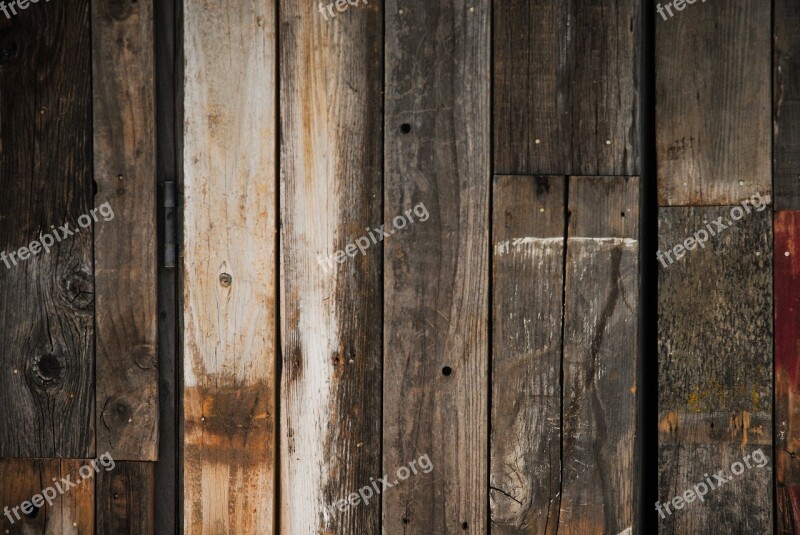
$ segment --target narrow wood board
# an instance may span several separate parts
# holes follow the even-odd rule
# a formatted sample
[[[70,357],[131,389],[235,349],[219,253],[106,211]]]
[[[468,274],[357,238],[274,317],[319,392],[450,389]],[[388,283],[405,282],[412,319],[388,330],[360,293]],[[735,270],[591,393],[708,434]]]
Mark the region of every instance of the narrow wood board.
[[[155,514],[154,489],[154,462],[133,462],[117,461],[112,464],[107,462],[97,474],[96,497],[96,534],[132,535],[146,535],[156,533],[154,527]],[[100,462],[107,461],[107,457],[103,457]],[[158,504],[162,507],[168,507],[168,504]]]
[[[78,228],[77,218],[89,211],[93,202],[91,140],[91,80],[89,4],[78,0],[36,4],[2,25],[0,64],[0,184],[3,194],[0,221],[0,256],[9,266],[0,263],[0,360],[0,457],[86,457],[94,454],[95,431],[94,404],[94,281],[92,253],[92,230]],[[49,253],[37,247],[39,253],[20,262],[6,257],[54,230],[64,239],[51,245]],[[66,224],[71,235],[58,228]]]
[[[564,203],[565,177],[499,176],[494,179],[493,208],[493,242],[492,381],[490,463],[490,492],[491,534],[555,534],[558,526],[561,485],[561,376],[565,209]]]
[[[682,11],[673,10],[674,17],[656,15],[656,141],[658,176],[658,197],[660,206],[696,205],[734,205],[758,191],[765,195],[771,192],[771,150],[772,146],[770,73],[771,4],[760,0],[743,0],[738,2],[699,2],[685,5]]]
[[[772,216],[764,203],[759,211],[748,204],[750,214],[740,207],[677,207],[660,209],[659,218],[659,354],[659,501],[663,511],[657,514],[661,534],[699,533],[718,534],[772,532],[772,351],[773,347],[772,298]],[[733,480],[717,488],[709,488],[702,502],[695,498],[676,511],[673,503],[670,514],[662,506],[710,477],[721,470]],[[760,448],[768,461],[763,468],[745,468],[741,475],[732,475],[732,463],[744,461]],[[681,243],[694,248],[676,260],[675,246]],[[689,238],[705,240],[703,248],[685,241]],[[672,249],[669,259],[663,253]],[[715,221],[727,226],[722,230]]]
[[[800,25],[800,5],[794,0],[775,0],[774,5],[775,12],[774,19],[773,109],[774,157],[773,176],[775,195],[774,203],[776,210],[800,210],[800,34],[797,30]]]
[[[97,450],[109,451],[118,460],[156,460],[158,444],[157,358],[156,353],[156,189],[153,14],[152,0],[120,3],[112,0],[92,1],[94,175],[98,190],[94,200],[102,218],[95,223],[96,359],[96,408]]]
[[[639,189],[637,177],[569,177],[569,225],[566,252],[566,277],[563,352],[563,425],[562,456],[563,470],[558,534],[620,533],[636,529],[636,505],[639,481],[635,458],[637,414],[638,309]]]
[[[633,0],[600,0],[589,3],[554,0],[495,0],[494,31],[494,144],[496,173],[540,174],[634,175],[639,173],[639,51],[640,25],[639,3]]]
[[[490,204],[490,0],[480,0],[469,3],[459,1],[391,0],[386,3],[385,164],[384,224],[395,232],[385,242],[384,315],[384,402],[383,467],[391,482],[397,481],[401,468],[427,455],[434,467],[430,473],[419,473],[382,493],[384,533],[428,534],[433,533],[485,533],[488,527],[488,404]],[[398,229],[405,212],[417,207],[422,217],[414,215],[414,222]]]
[[[383,11],[379,2],[348,6],[346,11],[322,14],[315,5],[293,2],[280,2],[281,165],[281,333],[282,352],[281,403],[281,533],[363,534],[380,532],[380,499],[349,506],[335,506],[380,476],[381,396],[381,243],[370,240],[368,229],[381,225],[382,164],[381,155],[382,27]],[[359,252],[352,243],[365,237],[369,245]],[[348,249],[339,256],[336,262],[335,251]]]
[[[63,535],[91,535],[105,532],[95,531],[95,512],[94,505],[96,471],[91,468],[91,476],[83,480],[80,470],[88,461],[61,459],[1,459],[0,464],[0,505],[3,509],[3,514],[0,518],[0,529],[3,533],[20,534]],[[24,502],[30,502],[36,494],[42,497],[36,501],[43,506],[37,507],[32,503],[25,505],[28,515],[21,507]]]
[[[800,212],[775,212],[774,224],[775,350],[775,451],[778,534],[800,534],[800,447],[800,379],[797,374],[800,369],[800,294],[792,290],[800,286]]]
[[[184,92],[183,159],[185,241],[183,413],[184,437],[184,532],[193,534],[240,533],[273,534],[274,519],[276,299],[276,207],[275,2],[219,4],[188,0],[183,5]]]

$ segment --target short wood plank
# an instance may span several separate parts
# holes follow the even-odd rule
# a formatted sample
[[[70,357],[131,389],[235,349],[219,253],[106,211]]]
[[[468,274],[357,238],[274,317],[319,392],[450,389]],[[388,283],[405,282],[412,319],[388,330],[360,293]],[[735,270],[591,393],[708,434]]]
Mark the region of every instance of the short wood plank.
[[[760,0],[743,0],[739,2],[708,2],[684,3],[682,12],[672,9],[673,17],[656,15],[656,129],[659,205],[734,205],[757,191],[767,194],[771,191],[771,151],[772,147],[770,73],[771,4]]]
[[[590,2],[565,2],[558,0],[494,0],[494,144],[496,173],[634,175],[639,173],[638,120],[639,67],[638,46],[640,32],[639,3],[633,0],[602,0]]]
[[[380,532],[380,498],[346,507],[341,503],[381,474],[381,278],[382,246],[368,237],[363,255],[353,244],[381,225],[382,165],[382,88],[383,10],[380,2],[358,3],[342,11],[320,13],[315,5],[296,2],[280,2],[281,164],[281,332],[283,367],[281,383],[281,497],[280,530],[282,534],[309,533],[352,535]]]
[[[663,511],[657,514],[661,534],[700,533],[771,533],[772,525],[772,375],[773,324],[772,319],[772,216],[764,204],[761,209],[734,207],[683,207],[661,208],[659,215],[659,334],[659,503]],[[702,502],[695,498],[677,511],[671,501],[705,480],[722,470],[724,478],[733,478],[719,488],[709,489]],[[739,476],[732,473],[733,463],[751,459],[758,448],[770,460],[763,468],[747,467]],[[680,243],[693,248],[676,260],[674,247]],[[707,239],[701,248],[686,239]],[[673,263],[663,253],[670,250]],[[716,222],[727,226],[722,230]]]
[[[92,1],[94,175],[98,190],[95,199],[97,207],[107,202],[115,215],[113,220],[101,219],[95,226],[96,306],[96,410],[97,448],[120,460],[156,460],[158,444],[158,418],[156,336],[156,208],[153,10],[152,0],[121,2],[114,0]]]
[[[639,194],[638,177],[571,177],[569,185],[569,223],[565,271],[566,279],[563,351],[563,478],[560,501],[559,534],[628,533],[636,529],[636,502],[639,482],[635,454],[637,415]]]
[[[776,210],[800,210],[800,34],[797,30],[800,25],[800,5],[792,0],[775,0],[774,5],[775,12],[774,19],[773,113],[774,149],[774,158],[773,175],[775,195],[774,201]]]
[[[276,311],[276,206],[275,3],[271,1],[228,4],[189,0],[183,3],[184,117],[182,169],[184,185],[184,335],[183,404],[184,447],[183,508],[184,533],[196,534],[237,533],[273,533],[274,503]]]
[[[3,192],[0,210],[0,301],[0,423],[0,456],[87,457],[94,453],[95,431],[94,404],[94,276],[91,229],[78,229],[77,218],[89,211],[93,203],[91,140],[91,55],[89,3],[77,0],[34,4],[5,24],[0,42],[0,187]],[[38,247],[39,253],[19,262],[19,249],[66,223],[77,233],[51,245],[49,254]]]
[[[112,469],[104,466],[97,475],[96,533],[103,533],[125,535],[146,535],[156,533],[154,526],[154,471],[155,463],[147,462],[134,462],[116,461]],[[158,504],[163,507],[168,504]]]
[[[800,534],[800,443],[800,379],[797,374],[800,369],[800,294],[792,290],[800,285],[800,212],[775,212],[774,224],[775,350],[775,425],[776,479],[778,534]]]
[[[94,503],[96,470],[83,468],[86,479],[81,478],[81,468],[92,461],[60,459],[1,459],[0,464],[0,506],[4,507],[0,521],[0,529],[3,533],[55,535],[90,535],[109,532],[95,531],[95,514]],[[42,496],[36,501],[43,505],[37,508],[31,501],[37,494]],[[21,507],[24,502],[31,502],[25,505],[28,515]]]
[[[430,473],[414,475],[382,494],[383,532],[414,534],[447,533],[486,533],[488,526],[488,394],[490,209],[490,0],[465,1],[389,0],[386,5],[385,164],[384,224],[395,233],[385,241],[384,314],[384,403],[383,468],[393,482],[398,469],[427,454],[435,468]],[[429,216],[400,230],[396,229],[406,210],[422,205]]]
[[[491,438],[490,494],[491,534],[555,534],[558,526],[561,479],[561,354],[565,213],[564,199],[565,177],[499,176],[494,179],[493,208],[493,304]]]

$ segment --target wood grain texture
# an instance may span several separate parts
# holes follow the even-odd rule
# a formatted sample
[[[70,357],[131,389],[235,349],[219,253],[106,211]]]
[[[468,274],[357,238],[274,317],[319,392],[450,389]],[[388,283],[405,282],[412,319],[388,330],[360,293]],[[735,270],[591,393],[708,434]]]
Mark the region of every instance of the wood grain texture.
[[[772,320],[772,217],[768,208],[740,214],[736,207],[673,207],[659,210],[659,247],[662,254],[678,245],[705,229],[708,238],[703,247],[695,246],[672,264],[665,257],[659,267],[659,341],[659,501],[663,505],[720,470],[733,480],[707,493],[703,502],[695,501],[658,519],[661,534],[704,533],[715,534],[772,532],[772,460],[764,467],[745,469],[741,475],[732,475],[731,466],[759,448],[771,458],[772,372],[773,325]],[[717,219],[728,228],[719,229]]]
[[[405,211],[422,204],[429,216],[395,232],[385,243],[384,314],[384,405],[383,468],[389,474],[422,455],[428,455],[435,469],[382,494],[384,533],[426,534],[435,533],[485,533],[488,526],[488,370],[490,169],[490,0],[467,2],[456,0],[440,2],[391,0],[386,3],[385,164],[384,222],[389,229]]]
[[[659,205],[733,205],[756,191],[769,195],[772,145],[770,126],[770,53],[771,3],[758,0],[743,0],[739,2],[698,2],[685,8],[667,20],[656,14],[656,139]]]
[[[96,496],[96,530],[96,534],[133,535],[147,535],[156,533],[154,527],[154,463],[146,462],[132,462],[116,461],[113,469],[107,470],[105,466],[97,473]]]
[[[101,219],[95,226],[96,356],[96,410],[97,448],[120,460],[156,460],[158,444],[157,358],[156,353],[156,208],[153,10],[152,1],[120,2],[113,0],[92,1],[94,175],[98,190],[95,200],[97,206],[107,202],[113,210],[114,220]]]
[[[773,170],[774,192],[775,210],[800,210],[800,34],[797,30],[800,25],[800,5],[792,0],[775,0],[774,31],[773,101],[774,163]]]
[[[561,354],[565,208],[564,203],[565,177],[499,176],[494,179],[493,208],[493,306],[491,436],[490,496],[491,534],[555,534],[558,527],[561,479]]]
[[[10,255],[56,227],[69,222],[71,231],[77,227],[76,220],[92,206],[91,110],[89,4],[76,0],[37,4],[1,25],[0,34],[0,186],[3,192],[0,214],[0,250]],[[94,285],[91,231],[84,230],[54,245],[50,250],[21,261],[2,256],[9,266],[0,264],[0,344],[0,429],[0,456],[85,457],[94,454]]]
[[[382,8],[378,2],[353,6],[326,21],[313,4],[280,2],[281,44],[281,331],[283,370],[281,381],[281,533],[363,534],[380,532],[380,506],[377,499],[342,510],[332,507],[380,475],[381,369],[381,244],[373,244],[362,254],[350,247],[341,262],[324,260],[381,224],[381,172]]]
[[[797,374],[800,369],[800,294],[792,290],[800,285],[800,212],[776,212],[774,220],[775,354],[775,451],[778,534],[800,534],[800,458],[800,381]]]
[[[276,308],[275,224],[276,206],[275,5],[273,1],[214,4],[198,0],[187,0],[183,6],[184,91],[183,160],[185,241],[183,413],[184,437],[184,533],[198,534],[237,533],[273,533],[274,507]]]
[[[59,459],[1,459],[0,464],[0,507],[4,508],[3,514],[0,518],[0,529],[3,533],[33,535],[91,535],[105,532],[95,531],[95,511],[94,507],[95,481],[92,477],[82,481],[80,470],[88,461]],[[20,507],[25,501],[30,502],[36,494],[42,495],[43,491],[52,497],[52,504],[37,500],[43,507],[37,507],[33,504],[26,505],[27,515]],[[68,480],[74,487],[62,480]],[[96,474],[93,468],[90,473]]]
[[[563,351],[563,433],[562,446],[563,478],[560,501],[559,534],[620,533],[636,526],[635,509],[639,479],[636,467],[635,448],[637,415],[639,190],[637,177],[569,177],[569,222],[565,270],[566,278]]]
[[[638,45],[640,33],[639,3],[633,0],[598,0],[591,2],[563,2],[559,0],[495,0],[494,29],[494,144],[496,173],[538,174],[634,175],[639,173],[639,101],[639,59]]]

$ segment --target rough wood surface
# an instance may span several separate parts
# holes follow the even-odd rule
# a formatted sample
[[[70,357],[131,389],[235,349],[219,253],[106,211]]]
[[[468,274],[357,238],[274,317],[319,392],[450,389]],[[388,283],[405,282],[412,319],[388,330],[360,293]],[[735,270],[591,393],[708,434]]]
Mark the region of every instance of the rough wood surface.
[[[281,533],[329,533],[357,535],[380,532],[380,499],[342,509],[333,506],[380,476],[381,368],[381,243],[373,244],[364,252],[325,261],[338,250],[343,250],[381,224],[382,62],[382,9],[379,2],[352,6],[328,20],[308,3],[280,2],[281,142],[281,330],[283,369],[281,381]]]
[[[743,0],[735,2],[699,2],[689,5],[666,20],[656,13],[656,129],[659,205],[730,205],[739,202],[756,191],[766,194],[771,192],[771,135],[770,55],[771,5],[761,0]]]
[[[494,0],[494,144],[496,173],[634,175],[639,173],[638,122],[640,7],[635,0],[598,0],[591,2],[564,2],[560,0]]]
[[[659,210],[659,248],[663,253],[709,226],[717,235],[709,236],[704,247],[694,247],[679,260],[659,266],[659,356],[659,501],[663,505],[722,469],[733,480],[716,489],[710,489],[702,502],[696,500],[658,520],[661,534],[703,533],[716,534],[772,532],[772,359],[773,337],[772,310],[772,219],[770,209],[741,214],[734,207],[672,207]],[[748,468],[740,475],[732,477],[731,466],[760,448],[770,461],[764,468]],[[720,230],[714,220],[730,226]]]
[[[96,357],[96,408],[97,450],[108,451],[117,460],[153,460],[157,458],[158,436],[157,364],[156,351],[156,208],[153,13],[152,1],[122,2],[114,0],[92,1],[94,161],[94,174],[97,187],[95,206],[108,202],[114,213],[113,221],[102,220],[95,225]]]
[[[493,208],[493,306],[491,435],[490,498],[491,530],[493,534],[535,534],[554,535],[558,527],[561,479],[561,354],[565,207],[564,202],[565,177],[499,176],[494,179]]]
[[[773,175],[774,187],[774,202],[776,210],[800,210],[800,34],[797,30],[800,25],[800,5],[794,0],[775,0],[774,31],[773,105],[774,159]]]
[[[775,450],[777,455],[775,461],[776,479],[778,534],[800,534],[800,431],[800,379],[797,374],[800,369],[800,294],[792,290],[800,286],[800,212],[776,212],[774,222],[775,351]]]
[[[490,0],[467,2],[449,0],[441,2],[389,0],[386,5],[385,188],[384,221],[389,229],[400,214],[422,203],[430,216],[394,233],[385,243],[384,316],[384,407],[383,468],[388,475],[423,455],[428,455],[434,467],[430,474],[419,474],[383,493],[383,532],[414,534],[447,533],[485,533],[488,525],[488,357],[490,184]]]
[[[274,521],[275,389],[276,330],[275,201],[276,170],[275,41],[275,2],[216,4],[198,0],[188,0],[183,4],[184,58],[184,107],[183,155],[185,242],[183,413],[184,423],[184,533],[196,534],[239,533],[272,534]]]
[[[634,528],[638,479],[635,458],[637,407],[638,314],[638,257],[639,199],[638,177],[571,177],[569,185],[569,224],[566,257],[566,286],[564,303],[562,484],[558,533],[580,535],[590,533],[617,534]]]
[[[96,494],[96,534],[133,535],[146,535],[156,533],[154,529],[154,463],[146,462],[131,462],[117,461],[111,470],[102,469],[97,473]],[[158,532],[159,535],[165,532]]]
[[[3,192],[0,214],[0,251],[15,254],[55,226],[70,223],[70,231],[77,227],[76,219],[92,207],[91,110],[89,4],[78,0],[36,4],[3,25],[0,40],[0,188]],[[0,408],[0,456],[86,457],[94,454],[94,285],[91,231],[84,230],[52,246],[48,254],[39,248],[39,254],[13,264],[7,257],[10,269],[0,262]]]
[[[61,459],[1,459],[0,464],[0,507],[4,508],[3,514],[0,518],[0,529],[3,533],[33,535],[92,535],[96,533],[109,533],[95,531],[95,479],[81,480],[80,469],[88,461]],[[14,512],[14,508],[32,500],[34,496],[43,492],[46,487],[51,487],[52,491],[45,491],[49,495],[55,495],[50,506],[45,500],[39,508],[32,503],[24,507],[31,513],[25,514],[21,507]],[[66,478],[72,484],[81,483],[73,487],[61,481]],[[56,483],[62,490],[69,488],[64,493],[60,493]],[[5,507],[9,512],[5,515]]]

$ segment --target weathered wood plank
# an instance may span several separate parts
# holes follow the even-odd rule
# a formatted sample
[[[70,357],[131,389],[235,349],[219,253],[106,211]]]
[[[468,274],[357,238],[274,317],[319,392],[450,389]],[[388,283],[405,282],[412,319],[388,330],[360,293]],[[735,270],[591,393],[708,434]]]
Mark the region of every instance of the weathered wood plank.
[[[61,459],[1,459],[0,464],[0,505],[4,508],[0,523],[0,529],[4,533],[32,535],[91,535],[104,532],[95,531],[94,499],[95,493],[94,468],[91,476],[85,480],[81,479],[80,470],[88,461]],[[34,495],[42,496],[33,503]]]
[[[746,199],[754,190],[768,194],[771,189],[771,139],[770,56],[771,4],[760,0],[743,0],[739,2],[698,2],[693,5],[683,3],[684,11],[672,11],[674,17],[656,15],[656,123],[659,205],[731,205]]]
[[[95,205],[109,203],[116,220],[112,224],[104,220],[95,226],[96,356],[96,410],[97,448],[120,460],[153,460],[157,458],[158,424],[156,333],[156,209],[153,11],[152,1],[120,2],[113,0],[94,0],[92,4],[94,173],[97,190]]]
[[[800,210],[800,34],[797,30],[800,25],[800,6],[795,0],[775,0],[774,5],[775,12],[774,21],[773,114],[774,148],[773,157],[774,204],[776,210]]]
[[[637,410],[638,310],[638,268],[639,190],[637,177],[571,177],[569,185],[569,223],[565,271],[566,277],[563,354],[563,434],[562,445],[563,478],[560,502],[559,534],[618,533],[635,528],[637,487],[639,483],[635,458]]]
[[[117,461],[112,470],[104,468],[98,472],[96,490],[97,501],[96,508],[96,534],[145,535],[156,533],[154,529],[154,463],[146,462],[131,462]]]
[[[493,318],[490,503],[491,532],[495,534],[555,534],[558,527],[561,475],[561,354],[565,214],[564,197],[565,177],[499,176],[494,179],[493,208]]]
[[[632,0],[598,0],[591,2],[564,2],[560,0],[495,0],[494,65],[494,141],[496,173],[633,175],[639,173],[638,121],[639,67],[638,47],[640,32],[639,2]]]
[[[775,426],[776,478],[778,534],[800,534],[800,460],[797,455],[800,451],[800,381],[797,374],[800,369],[800,294],[792,290],[800,285],[800,212],[776,212],[774,222],[775,352]]]
[[[732,464],[751,459],[758,448],[771,457],[772,379],[773,324],[772,319],[772,215],[763,203],[760,209],[736,207],[678,207],[661,209],[659,216],[659,427],[659,532],[668,534],[701,533],[715,534],[772,532],[772,466],[747,468],[741,475],[732,475]],[[719,488],[709,488],[702,502],[689,496],[693,503],[676,502],[682,507],[677,512],[673,500],[720,470],[733,479]],[[676,260],[675,247],[680,243],[689,251],[676,250],[682,257]],[[701,248],[686,239],[705,240]],[[715,221],[727,226],[722,230]],[[663,252],[673,250],[669,258]]]
[[[361,255],[352,244],[381,223],[382,125],[381,119],[383,12],[380,2],[353,5],[331,17],[309,4],[281,1],[281,222],[281,331],[283,368],[281,384],[281,534],[312,533],[360,534],[380,532],[380,507],[377,496],[371,503],[338,508],[334,506],[380,475],[381,397],[381,245],[367,240],[370,244]],[[346,249],[336,262],[334,253]]]
[[[184,58],[184,107],[183,160],[185,240],[184,331],[184,532],[193,534],[240,533],[273,533],[274,501],[276,311],[275,294],[276,206],[275,5],[274,1],[213,4],[198,0],[188,0],[183,4]]]
[[[468,3],[460,1],[390,0],[386,3],[385,168],[384,220],[388,229],[412,206],[429,215],[394,233],[385,243],[384,415],[383,468],[390,474],[422,455],[428,455],[434,467],[431,473],[417,475],[382,494],[384,533],[485,533],[488,526],[488,360],[490,171],[490,0]]]
[[[78,216],[87,213],[92,205],[91,109],[89,3],[77,0],[66,0],[33,6],[4,23],[0,36],[0,188],[3,192],[0,220],[0,263],[0,360],[0,456],[86,457],[94,454],[94,286],[91,231],[76,229]],[[74,234],[59,241],[41,236],[67,223]],[[39,253],[29,257],[33,240],[54,241],[47,254],[40,245],[33,248]]]

